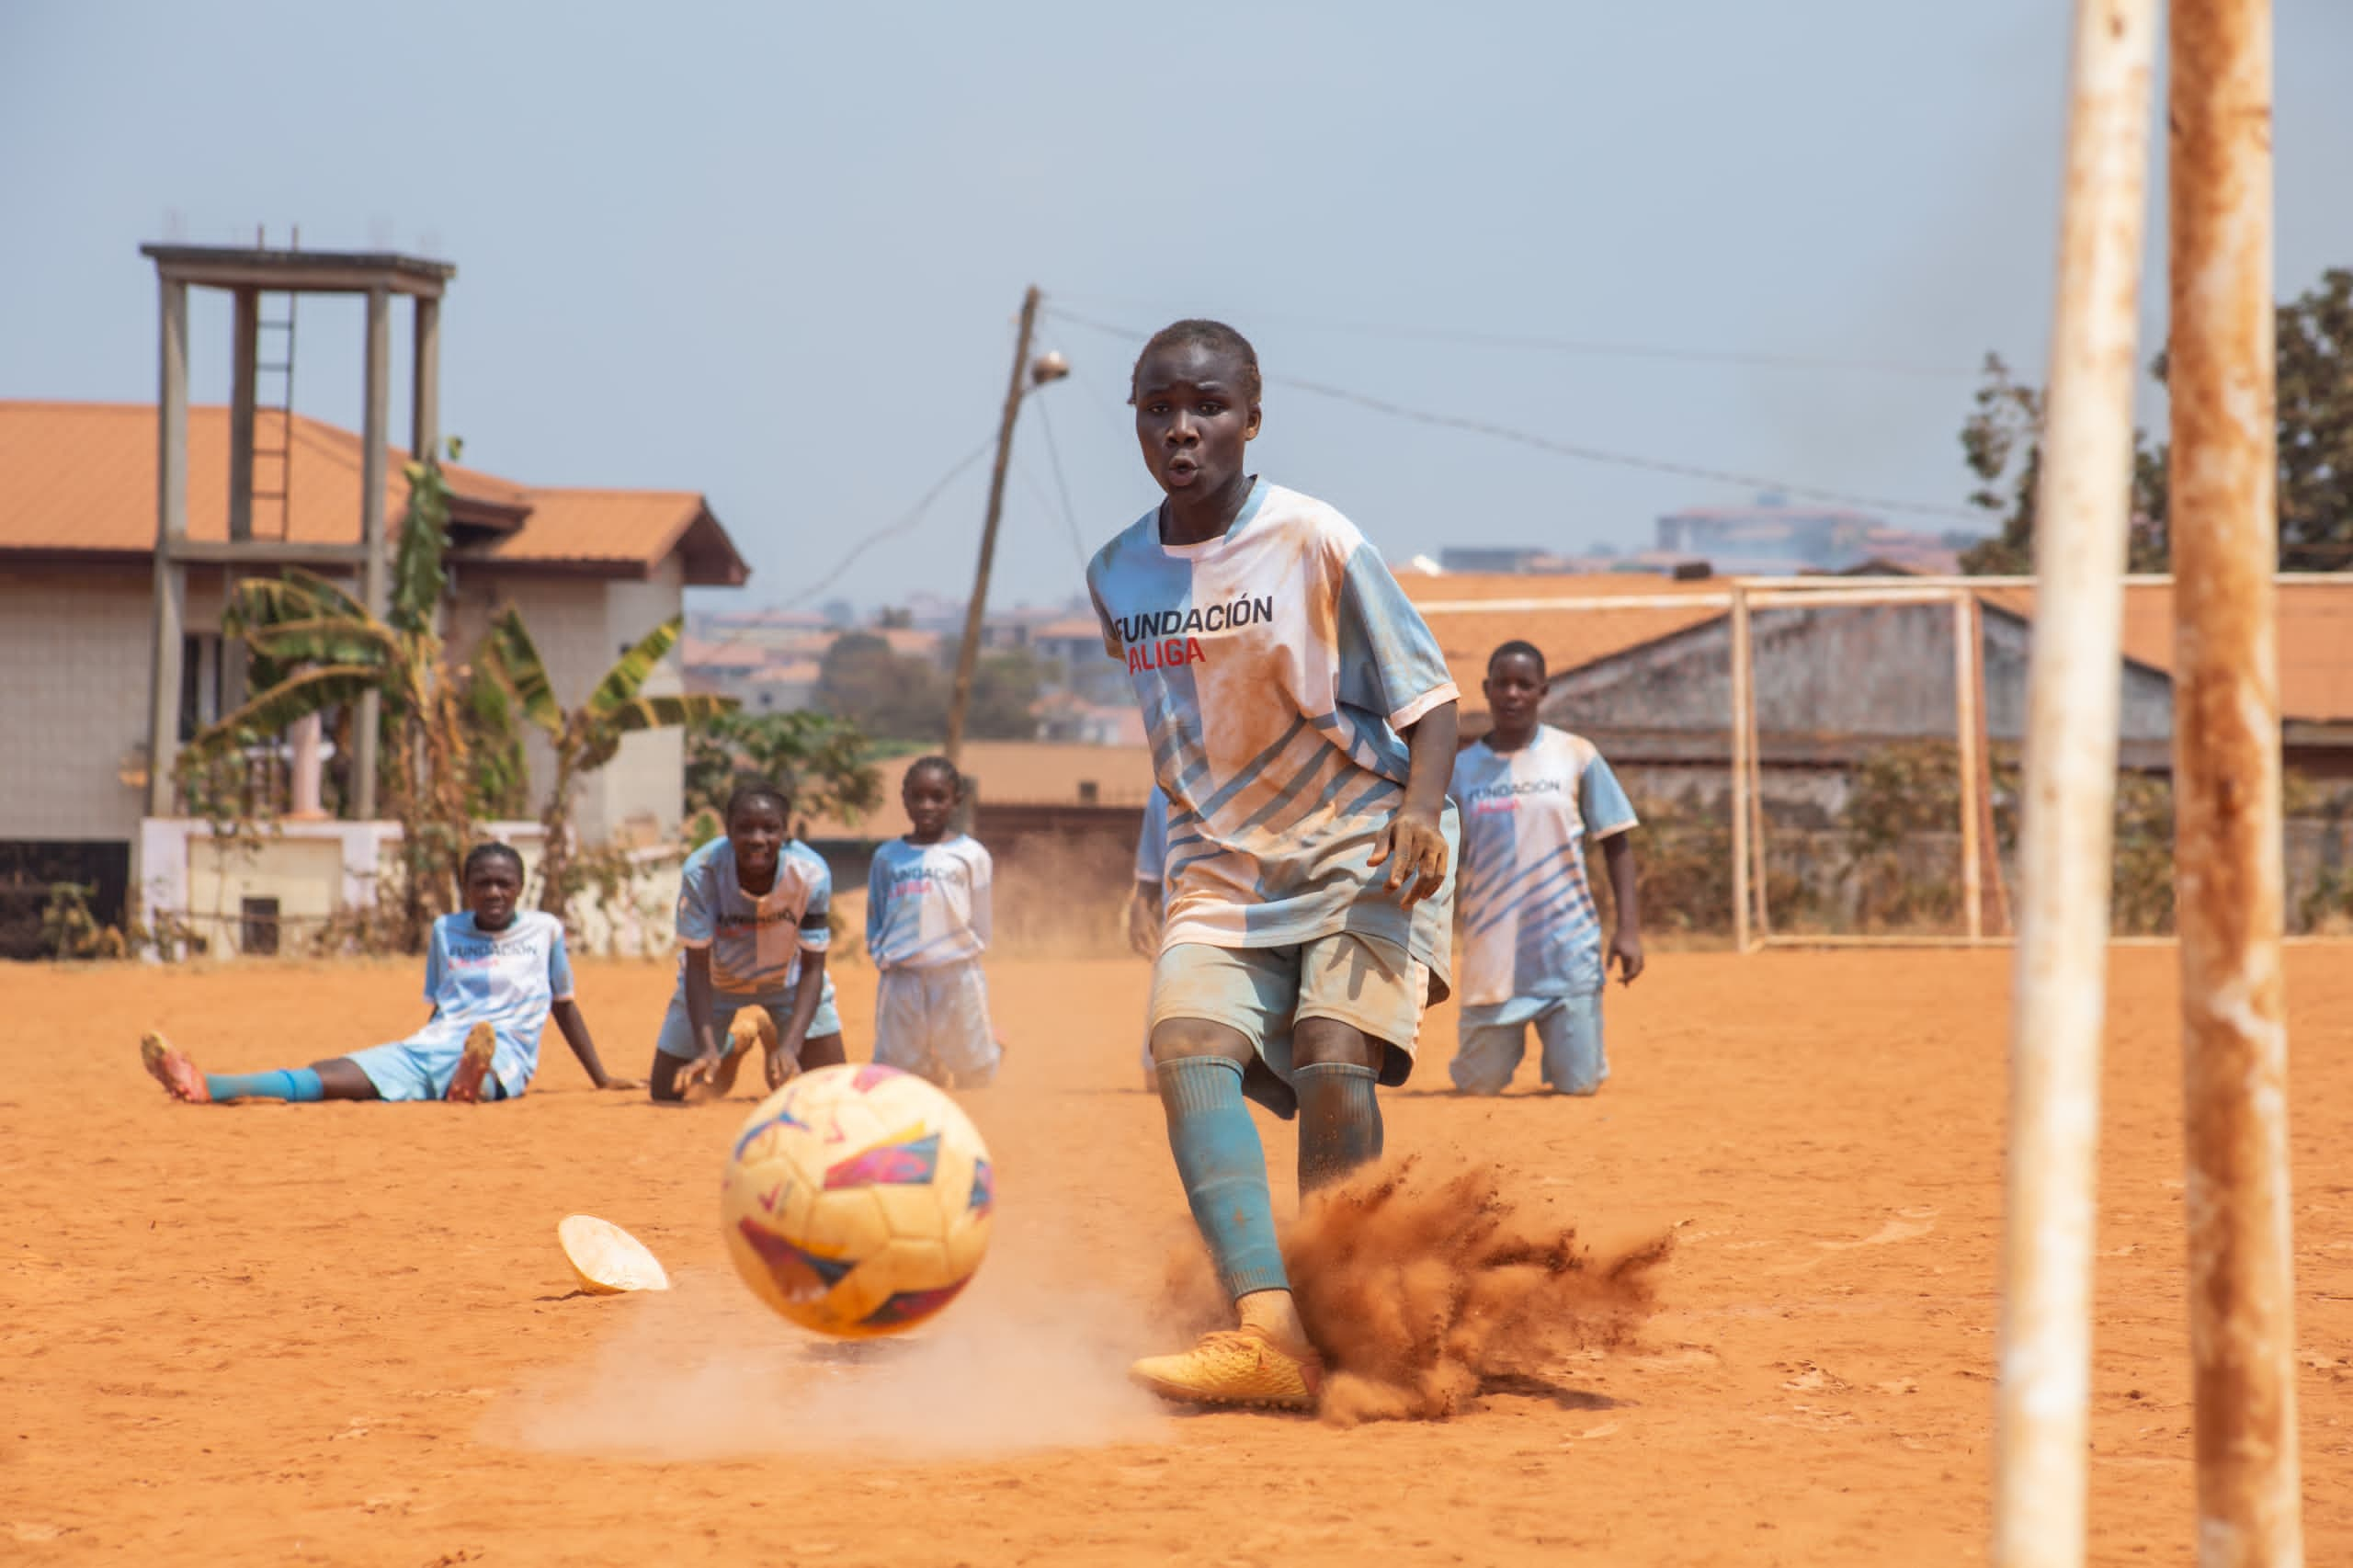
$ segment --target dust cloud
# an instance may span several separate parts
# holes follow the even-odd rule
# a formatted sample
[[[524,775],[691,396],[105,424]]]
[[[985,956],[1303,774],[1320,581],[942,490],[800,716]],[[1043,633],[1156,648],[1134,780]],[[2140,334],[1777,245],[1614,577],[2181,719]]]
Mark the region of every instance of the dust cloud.
[[[1626,1346],[1654,1307],[1655,1273],[1672,1251],[1671,1234],[1604,1254],[1580,1244],[1575,1229],[1533,1216],[1509,1196],[1493,1166],[1475,1165],[1441,1172],[1410,1158],[1374,1169],[1313,1199],[1282,1235],[1282,1252],[1303,1320],[1328,1367],[1320,1414],[1327,1423],[1347,1426],[1373,1420],[1436,1420],[1460,1414],[1486,1389],[1528,1385],[1574,1352]],[[1171,1296],[1194,1328],[1225,1322],[1224,1308],[1195,1248],[1171,1264]]]
[[[1138,1328],[1133,1306],[1105,1298],[1047,1290],[1019,1278],[987,1271],[931,1326],[897,1340],[831,1341],[805,1334],[771,1316],[731,1275],[684,1275],[669,1293],[580,1304],[589,1310],[617,1310],[624,1321],[588,1360],[527,1387],[491,1413],[483,1437],[506,1447],[552,1452],[665,1460],[804,1452],[864,1462],[969,1458],[1154,1439],[1166,1429],[1161,1407],[1124,1378]]]

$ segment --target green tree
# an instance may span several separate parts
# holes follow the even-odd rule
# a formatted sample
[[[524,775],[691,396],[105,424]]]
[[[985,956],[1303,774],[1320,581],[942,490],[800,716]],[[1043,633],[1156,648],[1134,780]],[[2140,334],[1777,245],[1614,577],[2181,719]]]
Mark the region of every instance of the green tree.
[[[1966,464],[1978,482],[1968,501],[1999,520],[1999,532],[1961,551],[1961,569],[1970,574],[2030,574],[2041,451],[2040,438],[2045,403],[2041,391],[2017,381],[2000,357],[1988,354],[1972,413],[1960,434]],[[2136,572],[2164,571],[2166,563],[2165,522],[2167,499],[2165,449],[2150,447],[2144,432],[2135,427],[2131,511],[2127,569]]]
[[[2319,285],[2277,312],[2277,392],[2279,414],[2279,503],[2282,571],[2342,571],[2353,566],[2353,269],[2333,268],[2324,272]]]
[[[895,652],[884,637],[865,631],[837,636],[821,661],[816,701],[827,711],[879,739],[938,743],[945,736],[953,687],[951,675],[932,661]],[[980,739],[1030,739],[1037,733],[1036,709],[1043,684],[1042,666],[1028,650],[987,654],[976,662],[966,734]]]
[[[2279,568],[2285,572],[2344,570],[2353,566],[2353,269],[2331,268],[2313,288],[2276,310]],[[1969,499],[2000,521],[1999,533],[1962,551],[1962,570],[1974,574],[2014,574],[2032,571],[2035,489],[2040,469],[2043,393],[2015,381],[1999,357],[1989,356],[1972,411],[1960,434],[1965,460],[1979,484]],[[2162,571],[2167,566],[2167,445],[2152,443],[2136,429],[2133,465],[2133,514],[2128,564],[2135,571]],[[2150,367],[2159,382],[2166,381],[2167,358],[2161,353]]]
[[[219,760],[233,749],[274,740],[301,717],[350,707],[369,689],[381,694],[380,787],[389,813],[403,825],[401,942],[416,951],[434,915],[456,907],[458,869],[471,829],[467,724],[438,627],[446,582],[448,493],[437,460],[406,464],[409,495],[395,552],[386,613],[380,619],[336,585],[300,568],[289,568],[277,579],[247,579],[236,585],[223,616],[224,630],[241,638],[252,654],[256,695],[194,738],[188,749],[191,766]]]
[[[870,735],[891,740],[932,740],[944,733],[947,700],[946,676],[933,662],[896,653],[886,638],[869,631],[851,631],[835,638],[821,660],[816,696],[819,706],[834,716],[852,722]]]
[[[689,733],[686,774],[686,797],[690,811],[720,812],[739,778],[747,773],[771,780],[787,790],[800,817],[830,817],[855,821],[882,804],[879,770],[869,761],[870,743],[855,723],[816,710],[751,715],[737,710],[698,724]]]
[[[642,686],[682,633],[683,617],[673,617],[642,638],[607,671],[585,702],[567,711],[555,698],[551,677],[518,610],[510,603],[494,616],[481,655],[511,693],[522,717],[547,735],[554,754],[555,774],[541,816],[540,909],[562,918],[583,884],[572,819],[577,781],[612,760],[627,734],[654,729],[703,723],[734,710],[734,699],[705,694],[642,696]]]
[[[965,733],[974,739],[1032,740],[1038,733],[1037,709],[1045,682],[1041,663],[1027,648],[983,657],[977,662]],[[938,733],[946,733],[945,706]]]

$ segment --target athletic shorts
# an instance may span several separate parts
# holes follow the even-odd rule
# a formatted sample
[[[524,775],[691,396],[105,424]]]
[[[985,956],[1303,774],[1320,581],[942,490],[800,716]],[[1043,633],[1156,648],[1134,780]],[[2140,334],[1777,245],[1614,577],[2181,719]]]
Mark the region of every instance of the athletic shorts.
[[[1467,1094],[1497,1095],[1506,1088],[1524,1056],[1527,1032],[1532,1024],[1540,1041],[1541,1079],[1554,1092],[1578,1096],[1594,1095],[1609,1075],[1603,1038],[1601,996],[1597,992],[1572,997],[1522,997],[1494,1006],[1463,1007],[1459,1022],[1458,1051],[1449,1071],[1456,1088]]]
[[[873,1061],[926,1077],[936,1084],[976,1087],[992,1080],[1002,1054],[993,1035],[984,977],[978,959],[920,968],[893,967],[881,971],[877,990]]]
[[[464,1034],[449,1036],[423,1036],[358,1051],[347,1056],[368,1077],[381,1100],[402,1102],[443,1100],[463,1053]],[[508,1096],[494,1069],[484,1076],[481,1088],[483,1100],[497,1100]]]
[[[724,1039],[737,1015],[745,1008],[756,1006],[767,1011],[780,1040],[790,1020],[794,998],[790,993],[762,998],[737,997],[715,992],[712,996],[712,1022],[714,1032]],[[683,993],[674,994],[657,1038],[656,1048],[660,1053],[685,1061],[696,1060],[700,1053],[687,1010]],[[842,1033],[832,974],[826,973],[819,1002],[805,1038],[821,1039]]]
[[[1350,1025],[1386,1046],[1378,1082],[1389,1087],[1403,1084],[1411,1074],[1430,981],[1428,966],[1388,942],[1344,932],[1290,947],[1231,949],[1181,942],[1164,949],[1154,967],[1149,1017],[1151,1028],[1176,1018],[1199,1019],[1233,1028],[1250,1041],[1257,1057],[1245,1073],[1245,1091],[1286,1119],[1296,1111],[1296,1100],[1290,1088],[1292,1033],[1299,1021],[1324,1017]]]

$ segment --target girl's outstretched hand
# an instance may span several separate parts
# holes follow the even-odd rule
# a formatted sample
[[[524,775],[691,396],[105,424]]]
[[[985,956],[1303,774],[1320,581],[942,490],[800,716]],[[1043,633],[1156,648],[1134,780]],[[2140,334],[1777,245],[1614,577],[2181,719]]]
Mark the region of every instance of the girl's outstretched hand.
[[[1369,862],[1370,869],[1390,868],[1383,885],[1390,893],[1402,893],[1401,902],[1406,909],[1437,893],[1444,884],[1449,864],[1449,851],[1437,812],[1401,808],[1383,830]]]

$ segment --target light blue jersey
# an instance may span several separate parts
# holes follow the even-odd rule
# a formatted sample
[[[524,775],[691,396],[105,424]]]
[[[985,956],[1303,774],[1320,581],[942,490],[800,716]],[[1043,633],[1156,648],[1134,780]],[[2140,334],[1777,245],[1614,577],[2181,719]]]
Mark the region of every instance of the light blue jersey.
[[[1458,695],[1438,645],[1371,545],[1332,506],[1261,480],[1226,535],[1196,545],[1164,545],[1156,507],[1109,542],[1091,562],[1087,578],[1110,655],[1125,664],[1142,709],[1157,778],[1168,800],[1165,943],[1242,949],[1294,946],[1346,931],[1389,943],[1428,966],[1442,997],[1449,973],[1453,881],[1408,913],[1367,862],[1403,800],[1411,757],[1400,733]],[[1450,804],[1442,824],[1450,842],[1458,830]]]
[[[509,1097],[522,1094],[536,1070],[540,1036],[553,1003],[571,1000],[574,990],[562,922],[540,911],[517,912],[505,931],[482,932],[470,911],[445,915],[435,921],[428,944],[424,996],[436,1010],[432,1020],[405,1044],[430,1052],[449,1051],[451,1066],[468,1031],[479,1021],[492,1024],[497,1041],[491,1070]]]
[[[1135,880],[1160,888],[1165,882],[1169,823],[1169,802],[1165,793],[1156,782],[1150,792],[1142,812],[1135,857]]]
[[[771,891],[755,899],[741,887],[731,841],[722,836],[696,850],[684,864],[676,925],[681,949],[709,949],[713,991],[722,996],[759,1000],[789,996],[799,980],[801,953],[824,953],[829,946],[830,871],[823,858],[796,840],[783,846]],[[684,996],[685,963],[681,956],[677,995]]]
[[[926,846],[897,838],[877,850],[870,870],[867,918],[868,950],[877,967],[883,970],[932,968],[978,958],[990,937],[993,864],[986,849],[970,836],[959,835]]]
[[[1584,845],[1635,827],[1636,814],[1613,773],[1589,740],[1540,724],[1527,745],[1500,754],[1481,741],[1463,749],[1455,765],[1450,790],[1463,815],[1461,892],[1463,934],[1459,994],[1465,1008],[1489,1007],[1518,999],[1584,997],[1600,991],[1605,978],[1600,927],[1589,884]]]

